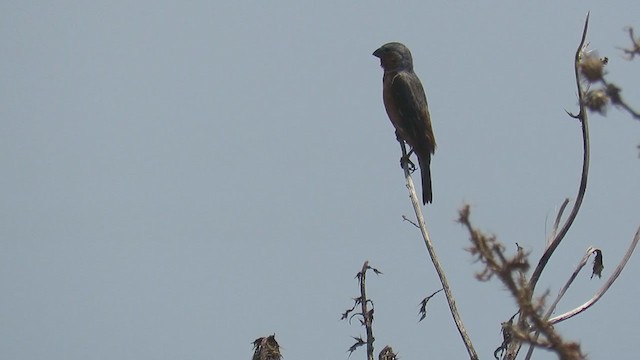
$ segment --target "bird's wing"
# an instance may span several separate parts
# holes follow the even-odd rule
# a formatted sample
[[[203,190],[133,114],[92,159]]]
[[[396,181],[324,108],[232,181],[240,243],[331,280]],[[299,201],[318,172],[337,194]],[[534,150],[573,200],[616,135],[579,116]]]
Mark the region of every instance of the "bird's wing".
[[[431,153],[435,151],[435,140],[430,119],[425,92],[419,79],[415,74],[411,72],[404,71],[396,74],[392,80],[391,85],[391,91],[394,97],[394,102],[400,115],[403,128],[412,139],[408,139],[408,143],[414,139],[417,143],[409,144],[413,147],[421,147]]]

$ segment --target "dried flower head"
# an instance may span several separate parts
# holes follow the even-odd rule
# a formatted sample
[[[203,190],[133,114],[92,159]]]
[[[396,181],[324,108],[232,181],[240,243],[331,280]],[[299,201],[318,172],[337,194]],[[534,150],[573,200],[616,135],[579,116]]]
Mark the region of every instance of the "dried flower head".
[[[280,352],[280,347],[275,338],[275,334],[272,335],[267,337],[261,337],[257,339],[253,342],[254,348],[254,354],[251,360],[279,360],[283,358]]]
[[[397,355],[393,352],[393,349],[389,346],[385,346],[381,351],[379,354],[379,360],[395,360],[397,359]]]
[[[606,63],[603,59],[599,58],[595,52],[590,52],[592,53],[587,53],[581,58],[579,67],[581,72],[585,79],[591,83],[597,82],[603,79],[604,73],[604,66]]]
[[[600,113],[604,115],[606,114],[606,110],[608,103],[608,97],[606,93],[603,89],[598,89],[594,90],[589,90],[585,95],[584,101],[587,108],[592,111]]]

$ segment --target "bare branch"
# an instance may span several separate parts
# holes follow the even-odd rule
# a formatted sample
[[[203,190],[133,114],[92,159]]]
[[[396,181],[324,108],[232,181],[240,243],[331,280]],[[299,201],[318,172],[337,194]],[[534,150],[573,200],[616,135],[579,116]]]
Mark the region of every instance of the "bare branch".
[[[471,360],[477,360],[478,356],[468,335],[458,311],[455,300],[447,279],[443,268],[435,251],[435,248],[430,238],[422,212],[419,200],[416,193],[414,184],[412,180],[408,162],[403,162],[403,168],[410,196],[418,222],[424,241],[426,247],[444,290],[447,301],[454,321],[469,355]],[[404,141],[400,141],[403,158],[406,158],[407,153]]]
[[[552,240],[555,236],[556,236],[562,216],[570,200],[569,198],[565,198],[559,210],[555,220],[549,240],[548,245]]]
[[[547,320],[554,311],[557,305],[562,298],[581,270],[586,264],[589,258],[594,252],[599,251],[597,248],[589,247],[573,273],[563,287],[559,292],[555,300],[549,307],[545,313],[543,319]],[[530,360],[534,349],[534,345],[530,345],[525,360]],[[536,332],[533,336],[536,340],[538,337],[540,332]]]
[[[579,101],[579,111],[576,115],[566,112],[571,117],[580,120],[582,127],[583,151],[583,163],[580,183],[576,200],[568,217],[559,231],[554,231],[553,238],[545,250],[531,276],[529,283],[531,294],[532,295],[543,271],[552,255],[566,235],[576,218],[582,203],[586,190],[588,176],[590,153],[590,148],[588,118],[586,108],[586,94],[583,89],[580,75],[583,70],[582,61],[584,57],[586,45],[586,39],[589,21],[589,12],[585,20],[581,40],[574,55],[574,73]],[[510,346],[507,356],[514,359],[519,351],[520,347],[520,343],[515,342]],[[525,317],[521,310],[521,316],[518,322],[519,327],[524,327],[525,323]],[[531,344],[535,344],[537,340],[538,334],[534,334]],[[526,358],[530,358],[534,347],[530,347]],[[585,72],[593,74],[596,72],[590,71]],[[561,217],[559,213],[557,220]],[[536,329],[541,332],[543,329]]]
[[[587,264],[588,260],[592,254],[600,250],[593,247],[589,247],[578,265],[570,277],[565,284],[561,289],[558,294],[555,301],[550,305],[545,314],[545,318],[547,318],[554,312],[557,305],[573,282],[583,267]]]
[[[589,301],[575,309],[561,315],[555,317],[549,320],[552,325],[568,319],[584,311],[596,303],[606,292],[616,280],[626,265],[637,245],[640,240],[640,227],[639,227],[625,255],[612,274],[601,288]]]
[[[417,224],[413,221],[404,215],[402,217],[404,221],[406,221],[410,223],[417,228],[419,228],[418,224]]]
[[[519,250],[513,257],[507,257],[504,253],[504,248],[494,236],[488,236],[471,225],[469,205],[465,205],[459,212],[459,222],[468,229],[472,246],[468,249],[478,260],[484,264],[485,268],[477,277],[482,280],[487,280],[494,275],[505,285],[517,302],[520,313],[520,318],[517,325],[513,325],[511,321],[502,324],[502,330],[504,338],[503,344],[495,351],[494,355],[507,349],[506,358],[514,359],[521,342],[526,342],[538,347],[543,347],[556,352],[563,359],[583,359],[578,343],[564,341],[553,327],[540,314],[543,307],[542,299],[534,303],[532,299],[532,291],[529,284],[525,281],[520,281],[519,272],[527,268],[527,255]],[[530,335],[531,331],[537,331],[545,337],[541,340]],[[510,351],[514,345],[514,352]]]
[[[587,113],[585,109],[584,100],[585,93],[582,87],[580,79],[580,63],[584,49],[589,21],[589,14],[587,14],[581,40],[575,54],[574,65],[574,69],[579,99],[579,113],[576,115],[568,114],[580,120],[582,127],[583,149],[583,162],[581,180],[577,196],[572,209],[567,219],[560,230],[555,236],[543,254],[531,276],[530,283],[532,294],[544,268],[548,262],[551,256],[565,236],[576,218],[585,195],[587,183],[589,166],[590,152],[589,130]]]

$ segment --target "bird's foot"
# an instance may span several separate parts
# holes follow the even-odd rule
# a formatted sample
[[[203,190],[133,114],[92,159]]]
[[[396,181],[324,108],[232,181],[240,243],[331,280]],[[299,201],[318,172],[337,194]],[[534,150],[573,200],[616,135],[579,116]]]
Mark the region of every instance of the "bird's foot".
[[[400,164],[403,169],[405,168],[405,164],[406,165],[409,172],[412,173],[416,170],[416,168],[415,164],[411,161],[409,157],[410,156],[409,154],[400,158]]]

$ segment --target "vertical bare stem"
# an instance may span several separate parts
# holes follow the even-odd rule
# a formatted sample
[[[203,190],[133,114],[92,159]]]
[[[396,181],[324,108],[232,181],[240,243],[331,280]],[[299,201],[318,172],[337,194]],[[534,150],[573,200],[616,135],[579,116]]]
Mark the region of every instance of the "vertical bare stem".
[[[366,340],[367,348],[367,360],[374,360],[374,349],[373,344],[375,339],[374,339],[372,327],[373,318],[373,314],[368,309],[368,299],[366,295],[366,273],[369,268],[369,262],[365,261],[362,268],[361,273],[360,285],[361,299],[361,308],[362,314],[367,336]]]
[[[455,300],[444,271],[435,250],[435,248],[429,236],[421,209],[420,203],[418,199],[408,166],[408,162],[404,162],[403,165],[404,172],[411,199],[419,226],[426,246],[432,262],[434,266],[444,290],[445,294],[452,316],[470,357],[473,360],[477,360],[478,356],[468,335],[458,311]],[[406,157],[407,152],[404,142],[400,142],[402,150],[403,158]]]

